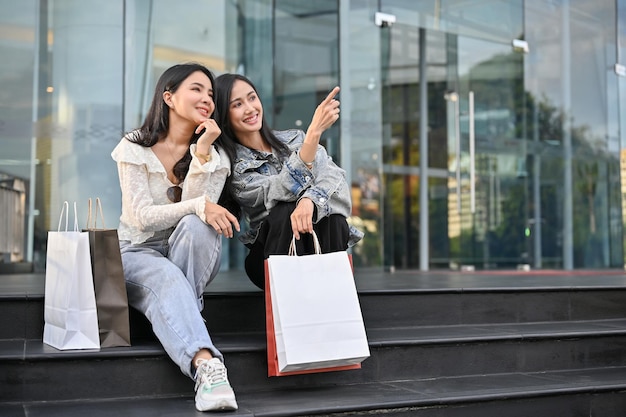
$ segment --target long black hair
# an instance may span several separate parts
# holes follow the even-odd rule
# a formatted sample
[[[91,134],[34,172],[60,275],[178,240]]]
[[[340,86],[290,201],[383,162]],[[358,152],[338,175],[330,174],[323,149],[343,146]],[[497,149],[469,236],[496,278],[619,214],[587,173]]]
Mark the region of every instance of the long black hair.
[[[169,108],[163,98],[163,93],[167,91],[174,94],[185,79],[186,79],[192,74],[199,71],[205,74],[210,80],[212,85],[215,86],[215,78],[213,73],[203,65],[196,63],[177,64],[169,68],[162,74],[157,82],[151,104],[142,126],[128,135],[128,140],[145,147],[149,147],[153,146],[168,133],[169,125]],[[179,181],[183,181],[187,175],[192,158],[189,149],[175,165],[172,172]],[[201,134],[193,134],[189,140],[190,144],[195,143]],[[216,145],[220,145],[216,140]]]
[[[233,130],[229,115],[230,104],[232,93],[234,83],[238,80],[245,82],[251,86],[258,97],[259,95],[257,90],[253,83],[246,77],[240,74],[226,73],[217,77],[214,84],[215,107],[214,118],[222,132],[219,139],[222,147],[228,155],[231,162],[231,173],[234,173],[234,165],[236,158],[236,144],[242,145]],[[281,141],[277,139],[272,130],[267,123],[263,114],[262,121],[262,125],[260,131],[261,136],[277,151],[280,156],[288,156],[291,152],[287,145]],[[241,214],[241,209],[239,205],[233,209],[234,199],[232,192],[232,174],[227,179],[222,195],[220,198],[220,204],[230,210],[233,214],[239,218]]]
[[[169,107],[163,99],[163,92],[175,93],[185,79],[197,71],[204,73],[209,79],[215,89],[215,78],[213,73],[203,65],[196,63],[176,64],[169,68],[162,74],[157,82],[151,104],[142,126],[128,135],[128,140],[145,147],[153,146],[168,133],[169,125]],[[229,188],[225,186],[219,198],[218,203],[227,209],[238,218],[241,216],[241,210],[239,206],[234,200]],[[173,168],[173,172],[176,178],[182,182],[186,178],[192,158],[189,148]],[[230,157],[232,152],[223,145],[224,140],[221,136],[213,143],[216,147],[225,150]],[[203,132],[195,133],[190,137],[189,144],[196,143]],[[230,175],[227,179],[227,184],[229,183]],[[232,172],[232,158],[231,160],[231,174]],[[215,118],[214,114],[210,117]]]
[[[231,165],[235,159],[235,143],[241,144],[233,130],[229,115],[230,104],[233,86],[236,81],[243,81],[252,87],[258,98],[259,96],[258,91],[252,82],[246,77],[239,74],[228,73],[220,75],[216,78],[214,86],[215,90],[215,104],[216,108],[214,113],[216,122],[220,127],[222,131],[222,143],[231,158]],[[287,145],[283,142],[276,138],[272,130],[267,123],[263,113],[262,120],[262,125],[260,131],[261,136],[282,156],[288,156],[291,152]]]

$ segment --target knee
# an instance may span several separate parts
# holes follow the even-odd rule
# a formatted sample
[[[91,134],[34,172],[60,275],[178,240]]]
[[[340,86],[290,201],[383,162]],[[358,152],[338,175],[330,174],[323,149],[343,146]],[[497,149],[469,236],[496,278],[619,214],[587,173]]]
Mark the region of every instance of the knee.
[[[185,216],[181,219],[176,227],[176,233],[181,234],[187,237],[193,238],[194,240],[199,239],[213,239],[218,236],[218,235],[214,228],[204,223],[196,214],[190,214]]]
[[[197,215],[193,214],[188,214],[181,218],[177,226],[179,228],[193,231],[196,230],[206,230],[207,226]]]
[[[272,221],[281,221],[285,219],[289,219],[291,213],[295,210],[296,204],[295,202],[284,202],[276,204],[271,210],[269,214],[267,220]]]
[[[221,236],[211,227],[205,223],[197,215],[185,215],[180,221],[170,239],[170,243],[177,242],[177,245],[186,245],[190,251],[193,248],[198,248],[202,250],[207,250],[211,247],[221,251]]]

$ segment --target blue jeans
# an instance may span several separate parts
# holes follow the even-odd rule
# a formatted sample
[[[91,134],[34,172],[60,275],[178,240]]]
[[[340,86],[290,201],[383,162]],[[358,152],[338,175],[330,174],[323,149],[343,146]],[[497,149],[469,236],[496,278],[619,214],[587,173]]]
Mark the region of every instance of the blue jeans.
[[[180,368],[183,373],[193,379],[192,359],[200,349],[206,348],[216,357],[223,361],[223,356],[213,344],[202,316],[204,288],[216,277],[220,265],[221,237],[214,229],[203,222],[195,215],[184,216],[175,228],[158,232],[146,242],[134,245],[127,241],[121,241],[120,245],[129,303],[133,307],[145,315],[152,325],[155,334],[170,357]]]

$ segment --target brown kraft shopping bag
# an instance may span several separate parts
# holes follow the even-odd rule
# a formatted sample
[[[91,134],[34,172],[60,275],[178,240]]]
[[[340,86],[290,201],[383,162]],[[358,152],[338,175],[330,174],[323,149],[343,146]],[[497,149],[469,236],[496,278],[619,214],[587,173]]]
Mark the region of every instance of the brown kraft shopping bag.
[[[99,329],[100,343],[101,347],[107,347],[130,346],[129,308],[119,244],[117,229],[106,229],[100,199],[96,198],[95,212],[92,216],[92,202],[89,198],[89,213],[86,231],[89,235],[89,242]],[[102,221],[102,228],[97,227],[98,210]]]

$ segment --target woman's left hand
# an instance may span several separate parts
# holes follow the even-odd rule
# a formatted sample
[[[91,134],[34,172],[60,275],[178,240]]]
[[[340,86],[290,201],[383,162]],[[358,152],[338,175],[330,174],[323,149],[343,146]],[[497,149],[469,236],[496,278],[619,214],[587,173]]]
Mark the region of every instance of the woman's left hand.
[[[314,203],[308,198],[302,198],[297,205],[295,209],[290,216],[292,230],[296,240],[300,240],[300,233],[313,233],[313,225]]]
[[[206,223],[214,228],[217,232],[219,234],[223,235],[228,238],[232,238],[234,234],[233,229],[240,231],[240,226],[236,217],[225,208],[220,205],[211,202],[205,199],[205,219]]]

